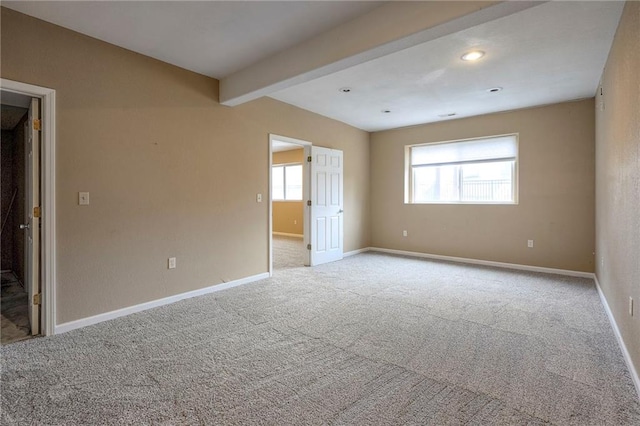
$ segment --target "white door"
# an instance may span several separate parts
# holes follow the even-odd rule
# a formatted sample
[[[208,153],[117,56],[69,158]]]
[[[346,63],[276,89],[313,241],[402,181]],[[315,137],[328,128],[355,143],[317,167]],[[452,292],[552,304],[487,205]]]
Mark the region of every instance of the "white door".
[[[40,257],[39,253],[40,243],[40,149],[40,138],[39,99],[32,99],[25,134],[26,179],[25,222],[21,226],[26,232],[25,243],[26,247],[25,272],[26,286],[28,290],[29,304],[29,317],[32,335],[40,334],[40,281],[39,271]]]
[[[343,151],[326,148],[311,146],[311,153],[312,160],[310,165],[311,183],[311,214],[310,227],[311,235],[310,262],[312,266],[343,259]]]

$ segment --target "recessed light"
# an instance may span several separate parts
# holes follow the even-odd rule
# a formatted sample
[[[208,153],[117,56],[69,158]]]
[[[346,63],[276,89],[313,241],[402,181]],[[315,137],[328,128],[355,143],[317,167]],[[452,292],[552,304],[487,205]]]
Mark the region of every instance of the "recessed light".
[[[342,87],[344,88],[340,88],[339,91],[343,93],[348,93],[352,91],[353,90],[349,87]]]
[[[492,87],[494,88],[487,89],[487,92],[491,93],[495,93],[503,90],[503,88],[501,87]]]
[[[388,114],[386,113],[391,113],[391,110],[385,109],[381,111],[383,113]]]
[[[474,50],[476,51],[471,51],[466,53],[461,56],[461,59],[465,61],[473,61],[477,60],[481,58],[485,55],[485,52],[478,50]]]
[[[452,117],[456,115],[456,113],[454,112],[452,113],[440,114],[439,117],[443,118]]]

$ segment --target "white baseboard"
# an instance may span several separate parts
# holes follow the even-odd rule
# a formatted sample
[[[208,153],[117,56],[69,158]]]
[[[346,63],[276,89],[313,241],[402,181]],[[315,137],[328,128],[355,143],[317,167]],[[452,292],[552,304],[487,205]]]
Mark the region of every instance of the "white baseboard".
[[[559,269],[526,265],[466,258],[431,254],[418,252],[389,249],[374,247],[370,247],[369,250],[379,252],[407,256],[447,261],[497,267],[501,268],[521,270],[578,277],[587,278],[593,278],[593,273],[587,272]]]
[[[272,232],[273,235],[284,236],[298,238],[303,238],[304,236],[305,235],[301,234],[285,233],[279,232]]]
[[[136,305],[100,314],[93,316],[56,325],[54,330],[54,334],[58,334],[117,318],[139,312],[177,302],[182,300],[207,294],[223,290],[261,280],[269,277],[269,273],[263,273],[199,289]]]
[[[366,252],[371,250],[371,248],[367,247],[365,248],[358,249],[343,253],[343,257],[348,257],[362,253]]]
[[[632,361],[629,351],[628,351],[618,327],[612,312],[609,306],[605,296],[600,286],[597,276],[594,273],[594,279],[598,293],[615,335],[628,368],[639,398],[640,400],[640,377]]]

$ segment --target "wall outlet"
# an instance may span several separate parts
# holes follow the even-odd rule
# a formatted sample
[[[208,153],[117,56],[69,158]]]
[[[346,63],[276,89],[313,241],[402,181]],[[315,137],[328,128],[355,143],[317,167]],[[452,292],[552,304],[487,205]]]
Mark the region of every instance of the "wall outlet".
[[[294,220],[294,225],[297,225],[297,220]]]
[[[534,246],[534,240],[528,240],[527,243],[528,248],[533,248]]]
[[[403,237],[407,237],[408,236],[408,232],[407,230],[403,230]]]
[[[79,192],[78,195],[78,204],[81,205],[89,205],[89,192]]]
[[[629,315],[632,316],[634,315],[633,309],[634,307],[634,302],[632,297],[629,297]]]
[[[174,257],[172,257],[168,259],[168,269],[175,269],[176,267],[176,258]]]

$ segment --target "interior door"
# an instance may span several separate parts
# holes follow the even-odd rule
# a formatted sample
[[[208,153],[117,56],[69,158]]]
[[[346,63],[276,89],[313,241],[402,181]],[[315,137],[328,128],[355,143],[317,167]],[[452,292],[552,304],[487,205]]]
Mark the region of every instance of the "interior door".
[[[40,134],[39,99],[32,99],[25,133],[26,180],[25,221],[21,226],[26,232],[25,284],[28,290],[29,302],[29,317],[31,329],[31,334],[36,335],[40,333],[40,277],[39,273],[40,255]]]
[[[310,262],[312,266],[343,259],[343,151],[313,146],[311,150],[311,221],[311,237]]]

